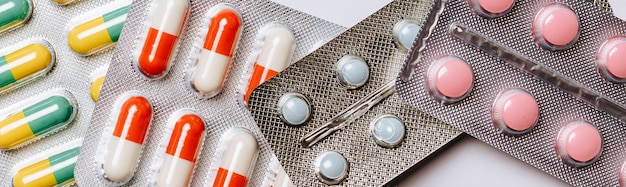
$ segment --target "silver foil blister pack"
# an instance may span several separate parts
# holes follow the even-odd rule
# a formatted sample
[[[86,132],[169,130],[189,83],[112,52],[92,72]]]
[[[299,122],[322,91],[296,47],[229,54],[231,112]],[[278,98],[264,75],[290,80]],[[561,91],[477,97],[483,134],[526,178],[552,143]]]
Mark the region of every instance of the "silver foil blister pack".
[[[293,181],[305,186],[321,186],[327,184],[338,184],[342,186],[379,186],[385,184],[433,152],[457,137],[461,132],[401,102],[394,90],[394,80],[408,51],[401,47],[401,43],[393,33],[406,22],[418,23],[422,21],[432,2],[400,0],[391,3],[291,66],[253,91],[251,95],[248,107],[278,158],[280,162]],[[371,127],[376,120],[390,116],[403,122],[405,127],[405,134],[401,142],[389,142],[379,145],[373,136]],[[314,142],[301,143],[305,136],[330,123],[342,124],[335,127],[336,131],[327,134]],[[353,69],[360,69],[353,61],[366,62],[369,79],[363,83],[361,76],[340,73],[344,70],[357,74],[361,72],[340,68],[350,63]],[[334,165],[342,160],[348,163],[337,167],[343,170],[333,172],[339,176],[331,176]],[[335,159],[323,159],[333,155]],[[333,165],[325,169],[322,165]]]
[[[86,135],[82,150],[77,163],[76,181],[79,185],[90,186],[146,186],[155,185],[160,176],[157,174],[167,160],[166,152],[170,134],[174,131],[171,118],[181,111],[191,111],[199,116],[205,124],[205,131],[189,184],[191,186],[203,186],[212,185],[217,175],[224,150],[223,140],[233,140],[232,134],[243,133],[251,135],[258,141],[259,152],[251,174],[247,178],[248,186],[260,186],[277,177],[266,175],[278,173],[276,163],[272,161],[273,153],[249,112],[241,101],[243,97],[239,90],[244,79],[248,77],[249,69],[256,59],[259,32],[266,24],[279,23],[292,32],[296,43],[293,54],[289,59],[290,64],[297,61],[346,29],[337,25],[269,1],[190,1],[188,13],[178,34],[176,45],[164,45],[168,47],[176,46],[168,61],[168,65],[151,69],[137,61],[138,55],[143,55],[142,48],[147,40],[152,28],[169,28],[152,26],[150,22],[161,9],[155,8],[165,4],[179,5],[185,2],[161,0],[153,1],[135,1],[132,5],[119,43],[116,48],[99,101],[95,108],[90,128]],[[231,7],[241,15],[242,24],[240,38],[232,57],[228,74],[225,79],[224,86],[218,94],[199,94],[189,82],[192,77],[189,72],[195,67],[199,54],[203,50],[208,16],[213,7]],[[113,181],[103,175],[109,143],[113,141],[122,142],[111,137],[122,137],[127,135],[111,135],[117,133],[118,113],[125,111],[119,109],[126,98],[143,98],[150,102],[151,108],[151,120],[138,158],[130,178],[117,181]],[[161,45],[157,42],[146,46],[154,46]],[[121,129],[122,134],[130,132]],[[165,31],[162,37],[171,32]]]
[[[515,1],[510,11],[492,18],[479,15],[469,5],[476,1],[434,1],[426,23],[426,27],[415,41],[396,82],[396,87],[401,99],[413,106],[507,153],[575,186],[616,186],[620,177],[620,169],[624,163],[626,143],[623,116],[626,92],[623,84],[613,83],[602,77],[598,61],[603,43],[612,37],[624,35],[625,23],[589,2],[570,0]],[[532,126],[521,128],[511,126],[513,130],[498,124],[510,123],[500,118],[505,106],[500,99],[507,101],[515,94],[534,97],[538,113]],[[534,23],[536,18],[541,18],[542,11],[553,11],[551,16],[560,17],[556,9],[573,11],[579,27],[576,42],[569,43],[548,38],[550,24]],[[457,70],[453,64],[463,61],[469,67],[471,76],[462,78],[466,74],[460,73],[447,80],[444,69],[453,72],[468,72]],[[469,84],[465,80],[474,79],[465,96],[450,87]],[[593,140],[586,142],[576,138],[576,133],[587,140]],[[527,115],[527,110],[512,115]],[[511,106],[521,106],[511,101]],[[556,36],[568,35],[567,31]],[[526,107],[532,102],[521,103]],[[598,6],[603,6],[602,2],[598,2]],[[555,24],[568,23],[564,21]],[[449,80],[453,82],[440,82]]]

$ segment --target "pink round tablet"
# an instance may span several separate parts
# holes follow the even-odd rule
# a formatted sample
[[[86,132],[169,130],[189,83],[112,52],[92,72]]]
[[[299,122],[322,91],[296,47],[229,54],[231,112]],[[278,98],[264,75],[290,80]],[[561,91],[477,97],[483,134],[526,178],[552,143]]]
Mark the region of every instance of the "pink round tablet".
[[[471,67],[463,60],[454,56],[445,56],[439,58],[432,63],[429,69],[426,80],[429,91],[437,100],[447,104],[459,101],[468,96],[473,87],[474,77]]]
[[[601,155],[603,141],[601,135],[596,127],[585,121],[575,121],[567,124],[561,129],[557,137],[557,152],[564,162],[573,166],[578,167],[586,166],[591,164]]]
[[[533,35],[540,46],[549,50],[563,50],[567,49],[577,41],[580,33],[580,24],[577,14],[568,6],[561,3],[552,3],[543,7],[536,15],[533,22],[532,29]]]
[[[529,93],[524,90],[517,88],[512,89],[508,89],[501,92],[496,98],[491,110],[492,118],[495,126],[506,134],[511,135],[520,135],[529,132],[534,127],[538,120],[539,114],[539,110],[538,105],[534,97]]]
[[[468,2],[472,11],[481,16],[488,18],[493,18],[501,16],[509,12],[512,8],[515,2],[515,0],[468,0]]]
[[[609,39],[601,46],[598,53],[596,57],[597,65],[599,71],[602,77],[609,81],[616,83],[626,83],[626,36],[617,36]]]
[[[619,176],[618,180],[620,187],[626,187],[626,162],[625,160],[621,167],[619,171]]]

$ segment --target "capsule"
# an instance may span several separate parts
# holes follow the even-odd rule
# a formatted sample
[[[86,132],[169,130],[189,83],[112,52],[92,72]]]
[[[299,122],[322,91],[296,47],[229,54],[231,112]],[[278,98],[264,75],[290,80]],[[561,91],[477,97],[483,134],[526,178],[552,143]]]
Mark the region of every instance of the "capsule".
[[[106,156],[104,162],[103,168],[105,177],[113,182],[120,183],[124,183],[130,180],[139,161],[142,148],[152,116],[152,107],[149,101],[144,97],[136,93],[132,93],[127,96],[123,96],[118,102],[117,109],[119,113],[116,120],[114,130],[109,142]]]
[[[164,160],[158,175],[157,186],[188,186],[200,148],[202,144],[205,132],[205,123],[201,117],[194,113],[182,113],[174,116],[175,120],[173,130],[168,143]]]
[[[73,97],[69,98],[63,95],[53,95],[36,102],[18,111],[12,113],[5,118],[0,123],[0,149],[11,149],[16,148],[23,144],[33,141],[68,125],[73,119],[76,111],[75,106],[75,101]]]
[[[106,13],[94,19],[83,22],[71,28],[68,34],[68,45],[72,50],[81,55],[89,55],[107,48],[114,45],[119,38],[129,10],[131,1],[126,1],[122,7],[116,9]]]
[[[10,53],[0,57],[0,91],[4,91],[33,80],[46,74],[51,70],[55,62],[54,51],[49,43],[42,40],[41,42],[36,42],[28,45]]]
[[[226,5],[224,6],[217,6],[215,11],[210,11],[210,22],[205,40],[191,77],[191,84],[195,91],[206,97],[212,97],[218,94],[222,88],[229,70],[232,58],[240,36],[242,25],[241,15],[234,9]]]
[[[92,77],[90,83],[90,95],[93,101],[97,103],[100,93],[102,87],[106,76],[106,73],[108,69],[108,65],[97,69],[91,76]]]
[[[4,0],[0,2],[0,33],[8,30],[12,28],[20,25],[30,19],[32,12],[32,2],[29,0]]]
[[[244,98],[245,103],[247,103],[251,94],[254,89],[280,72],[289,66],[289,63],[295,48],[295,36],[289,29],[281,25],[272,25],[265,30],[263,46],[258,56],[253,68],[253,72],[248,85]]]
[[[259,149],[259,146],[256,138],[248,131],[240,130],[229,133],[227,138],[222,140],[224,143],[224,150],[216,177],[213,186],[218,187],[236,186],[243,187],[247,186],[248,181],[255,164]]]
[[[147,33],[144,44],[138,57],[137,66],[140,72],[141,72],[147,77],[152,79],[161,78],[168,72],[171,62],[174,53],[181,33],[188,14],[189,6],[189,2],[186,0],[158,0],[155,13],[150,23],[150,27]]]
[[[60,5],[66,5],[71,3],[75,1],[76,0],[51,0],[54,2]]]
[[[74,182],[74,170],[81,146],[78,146],[49,157],[46,159],[27,166],[17,171],[13,178],[13,186],[16,187],[43,186],[63,186]]]

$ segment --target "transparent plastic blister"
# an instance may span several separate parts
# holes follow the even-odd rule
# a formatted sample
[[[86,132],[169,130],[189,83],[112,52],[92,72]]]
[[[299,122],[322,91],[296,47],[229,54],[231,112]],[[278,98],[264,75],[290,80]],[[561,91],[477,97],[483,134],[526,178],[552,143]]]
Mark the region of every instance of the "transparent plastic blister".
[[[403,69],[396,80],[396,87],[401,99],[413,106],[507,153],[575,186],[618,186],[618,172],[624,161],[626,133],[623,129],[624,98],[625,94],[622,84],[615,84],[604,79],[600,74],[596,65],[596,55],[605,41],[612,37],[623,34],[626,24],[588,2],[571,0],[516,1],[509,13],[489,19],[476,14],[466,0],[437,1],[432,4],[426,28],[414,42],[414,48],[407,57]],[[426,90],[429,68],[439,57],[453,55],[465,61],[473,69],[474,85],[467,97],[447,105],[441,103]],[[537,29],[535,21],[544,22],[541,12],[558,6],[559,10],[551,13],[555,20],[565,19],[561,23],[543,24],[543,28]],[[546,41],[537,40],[537,32],[543,32]],[[559,29],[567,30],[562,32],[555,32]],[[560,45],[552,48],[546,45]],[[555,27],[560,24],[567,25]]]
[[[24,159],[14,166],[11,171],[13,177],[11,181],[14,187],[41,186],[70,186],[74,184],[73,172],[82,142],[80,138],[49,149],[40,153]]]
[[[0,20],[0,34],[11,31],[20,26],[28,22],[31,17],[33,10],[33,4],[31,0],[8,0],[10,1],[5,1],[0,4],[0,7],[3,7],[3,11],[0,14],[1,19]]]
[[[89,90],[91,99],[95,102],[94,103],[98,100],[101,90],[103,84],[106,77],[106,73],[109,67],[109,65],[107,64],[101,67],[100,67],[90,74],[90,79],[89,83],[90,85]]]
[[[0,77],[0,93],[9,92],[45,76],[52,70],[56,62],[56,52],[50,43],[43,39],[33,38],[12,46],[5,48],[4,51],[0,57],[1,68]]]
[[[178,41],[178,49],[173,55],[169,72],[158,79],[147,78],[136,66],[137,52],[143,47],[146,36],[146,25],[152,14],[152,6],[161,0],[153,1],[134,1],[129,12],[127,21],[120,39],[115,49],[115,54],[106,77],[98,103],[95,108],[89,131],[86,136],[77,167],[81,172],[76,174],[77,184],[83,186],[147,186],[157,184],[156,180],[165,160],[164,141],[169,139],[172,130],[168,128],[168,119],[177,111],[184,109],[192,110],[206,122],[205,138],[202,142],[188,186],[209,186],[213,184],[219,167],[214,167],[215,155],[219,156],[220,139],[231,129],[242,129],[258,141],[258,156],[251,172],[247,177],[247,186],[260,186],[270,166],[270,159],[273,153],[249,113],[240,102],[242,96],[238,92],[240,77],[247,73],[245,68],[256,48],[254,48],[258,31],[267,23],[280,22],[292,29],[297,43],[290,62],[304,57],[321,43],[328,41],[346,29],[345,28],[269,1],[190,1],[189,14]],[[103,175],[101,164],[105,159],[106,142],[111,135],[110,117],[116,99],[131,90],[141,93],[153,105],[153,115],[148,134],[144,141],[141,156],[132,176],[128,181],[110,182]],[[209,14],[220,7],[230,7],[237,10],[241,17],[242,25],[239,41],[231,59],[229,72],[220,92],[212,97],[201,95],[189,86],[190,71],[194,69],[196,57],[203,46],[199,40],[204,41],[210,25],[206,24]]]

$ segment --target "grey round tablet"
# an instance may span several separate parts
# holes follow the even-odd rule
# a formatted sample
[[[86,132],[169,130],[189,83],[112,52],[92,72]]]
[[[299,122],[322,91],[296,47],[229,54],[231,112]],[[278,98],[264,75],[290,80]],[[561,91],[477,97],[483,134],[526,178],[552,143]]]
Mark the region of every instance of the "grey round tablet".
[[[310,119],[312,110],[309,100],[303,95],[299,93],[286,93],[279,99],[278,103],[278,107],[277,111],[281,120],[287,124],[292,125],[301,125],[305,123]]]
[[[360,87],[364,85],[368,81],[370,73],[369,71],[369,67],[365,60],[360,57],[353,55],[347,55],[338,60],[337,66],[336,73],[340,83],[345,86],[349,89],[355,89]]]
[[[398,45],[399,46],[405,49],[410,49],[412,46],[415,39],[418,35],[421,29],[421,27],[414,21],[405,19],[400,21],[394,25],[393,31],[393,35],[394,39]]]
[[[372,121],[370,128],[372,136],[377,144],[383,147],[389,148],[394,147],[400,144],[404,139],[406,132],[406,128],[403,121],[395,115],[391,114],[383,114]]]
[[[323,153],[316,158],[315,165],[315,169],[316,175],[318,179],[326,184],[332,185],[341,183],[347,176],[349,167],[349,163],[347,162],[346,158],[341,155],[341,154],[334,151],[329,151]]]

